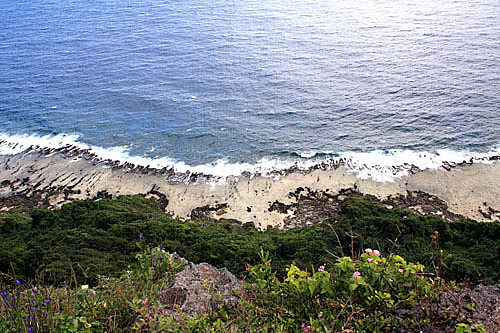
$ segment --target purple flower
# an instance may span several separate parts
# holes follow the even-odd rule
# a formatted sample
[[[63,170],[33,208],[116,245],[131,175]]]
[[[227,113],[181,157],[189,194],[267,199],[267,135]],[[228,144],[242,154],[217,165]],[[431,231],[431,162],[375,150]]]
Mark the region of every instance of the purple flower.
[[[40,309],[40,305],[39,306],[38,304],[37,309]]]
[[[21,283],[19,280],[16,280],[16,283],[18,287],[22,284]]]
[[[161,251],[162,248],[162,245],[160,244],[159,243],[158,247]]]
[[[1,296],[5,298],[9,295],[8,294],[6,291],[4,291],[0,293]]]
[[[17,296],[20,296],[21,294],[21,292],[19,291],[17,291]]]
[[[32,289],[32,291],[35,295],[36,294],[39,292],[35,289]]]
[[[33,328],[29,328],[28,332],[29,330],[29,333],[33,333]]]
[[[139,235],[140,240],[141,239],[145,238],[144,237],[142,233]]]
[[[50,302],[50,299],[46,299],[45,302],[47,304],[51,303]]]
[[[64,281],[64,285],[68,285],[70,283],[68,281]]]
[[[34,308],[30,308],[30,311],[33,312],[36,310]]]

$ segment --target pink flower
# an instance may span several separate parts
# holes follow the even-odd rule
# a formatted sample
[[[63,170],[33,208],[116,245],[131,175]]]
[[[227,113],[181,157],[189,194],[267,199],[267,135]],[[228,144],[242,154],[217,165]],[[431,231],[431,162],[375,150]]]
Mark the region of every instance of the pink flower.
[[[373,250],[369,248],[367,248],[366,250],[365,248],[365,253],[372,254],[373,252]]]
[[[399,271],[401,273],[405,272],[404,271],[404,270],[400,268]]]
[[[321,265],[318,269],[318,272],[323,272],[325,269],[326,264],[323,264],[325,265]]]
[[[145,300],[142,300],[141,304],[142,302],[142,305],[146,305],[147,303],[147,299],[143,299]]]
[[[372,254],[376,256],[380,256],[380,252],[377,250],[373,250],[373,253]]]
[[[355,271],[353,274],[353,276],[354,278],[358,278],[361,274],[359,271]]]
[[[247,266],[246,269],[246,271],[250,271],[250,267]]]
[[[367,260],[368,262],[372,262],[374,260],[372,258],[368,258]]]
[[[266,266],[270,266],[270,263],[268,262],[265,263]]]
[[[302,326],[303,331],[307,333],[308,332],[309,332],[308,328],[305,323],[302,323],[301,328]]]

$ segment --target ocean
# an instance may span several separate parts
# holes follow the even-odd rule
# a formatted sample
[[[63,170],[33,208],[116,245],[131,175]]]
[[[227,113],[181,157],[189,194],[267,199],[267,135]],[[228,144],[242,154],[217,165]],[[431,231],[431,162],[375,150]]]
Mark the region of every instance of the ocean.
[[[71,145],[88,149],[102,158],[160,168],[171,167],[180,172],[201,172],[221,177],[249,172],[270,173],[292,167],[307,168],[328,160],[341,159],[361,175],[383,181],[402,174],[414,165],[420,168],[438,168],[444,161],[457,162],[472,159],[482,161],[500,153],[500,2],[484,0],[446,0],[440,1],[378,0],[321,1],[313,0],[253,0],[111,1],[41,0],[37,1],[3,0],[0,4],[0,154],[18,153],[32,146],[56,148]],[[386,173],[380,171],[394,166],[404,166]]]

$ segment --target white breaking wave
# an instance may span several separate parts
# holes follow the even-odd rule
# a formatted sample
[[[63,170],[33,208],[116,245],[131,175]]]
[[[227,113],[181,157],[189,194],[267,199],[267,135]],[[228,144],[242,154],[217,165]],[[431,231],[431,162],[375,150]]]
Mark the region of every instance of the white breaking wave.
[[[265,157],[254,163],[231,163],[226,160],[219,160],[208,164],[192,166],[181,161],[177,161],[168,157],[153,158],[130,155],[126,146],[120,146],[108,148],[89,145],[78,141],[79,137],[77,134],[65,135],[48,135],[44,136],[30,135],[6,135],[0,133],[0,155],[12,155],[21,153],[30,148],[40,149],[74,147],[87,150],[102,160],[119,161],[122,165],[126,162],[156,169],[171,168],[178,173],[198,173],[212,176],[223,181],[228,177],[238,177],[245,174],[269,176],[276,176],[277,173],[292,169],[302,170],[304,171],[321,164],[332,165],[342,164],[352,173],[361,179],[370,179],[380,182],[389,182],[406,175],[415,167],[421,170],[442,168],[443,166],[472,161],[476,163],[492,163],[489,157],[500,156],[500,145],[485,153],[462,151],[456,151],[444,149],[433,152],[429,152],[406,150],[376,150],[368,152],[350,152],[336,153],[335,157],[327,156],[333,152],[309,152],[297,153],[302,158],[277,158]]]
[[[495,147],[487,153],[482,153],[463,151],[457,151],[446,149],[437,150],[436,152],[427,152],[397,149],[385,151],[377,150],[369,152],[348,152],[339,154],[343,159],[346,167],[357,175],[358,178],[365,179],[371,179],[381,182],[387,182],[403,176],[408,175],[412,168],[416,167],[421,170],[430,169],[439,169],[446,165],[451,165],[465,162],[486,163],[492,163],[490,157],[500,155],[500,147]]]
[[[20,153],[31,147],[48,148],[61,148],[70,145],[83,149],[89,148],[90,147],[77,141],[79,136],[75,134],[69,135],[57,135],[53,136],[49,135],[44,136],[30,135],[8,135],[0,133],[0,155],[12,155]]]

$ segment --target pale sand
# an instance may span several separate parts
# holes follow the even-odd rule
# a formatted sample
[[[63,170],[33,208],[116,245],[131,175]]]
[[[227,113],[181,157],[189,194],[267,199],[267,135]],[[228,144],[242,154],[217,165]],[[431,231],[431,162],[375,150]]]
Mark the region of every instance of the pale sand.
[[[252,222],[258,227],[263,229],[268,226],[283,227],[286,216],[293,218],[293,211],[283,213],[268,210],[271,204],[276,201],[286,204],[293,204],[297,199],[289,194],[301,187],[316,191],[327,191],[332,195],[343,189],[353,188],[364,194],[369,194],[383,200],[391,195],[406,195],[407,191],[422,191],[436,196],[447,203],[451,212],[482,221],[498,220],[500,215],[500,176],[500,163],[467,165],[449,171],[443,170],[426,170],[385,183],[359,179],[342,167],[332,170],[317,170],[304,173],[291,173],[278,179],[263,177],[228,179],[225,184],[175,184],[166,180],[163,175],[139,174],[119,169],[113,170],[102,163],[97,165],[81,158],[69,158],[60,154],[46,155],[38,153],[29,153],[9,156],[0,156],[0,197],[19,193],[29,196],[36,190],[40,191],[52,206],[56,207],[71,200],[93,198],[102,190],[114,196],[128,194],[146,194],[153,189],[166,195],[169,201],[166,211],[177,217],[189,219],[192,209],[205,206],[215,207],[227,203],[226,207],[210,212],[212,219],[233,219],[243,222]],[[479,210],[494,212],[489,220]]]

